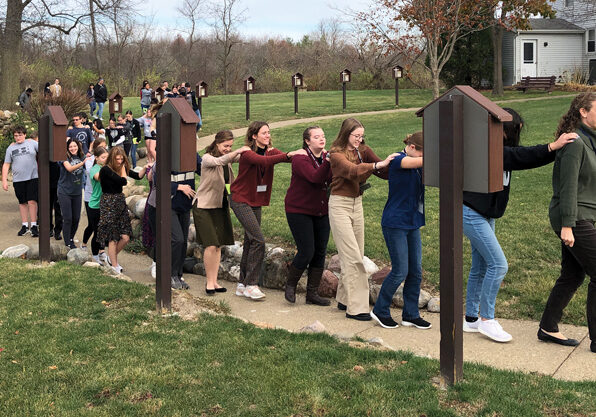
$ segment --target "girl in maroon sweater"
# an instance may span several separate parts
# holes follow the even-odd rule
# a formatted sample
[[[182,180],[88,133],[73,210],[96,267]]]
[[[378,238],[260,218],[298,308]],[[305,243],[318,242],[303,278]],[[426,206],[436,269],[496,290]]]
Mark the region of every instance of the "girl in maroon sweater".
[[[240,275],[236,295],[258,300],[265,297],[258,287],[258,281],[265,253],[265,241],[260,227],[261,219],[261,206],[269,206],[274,169],[274,165],[281,162],[289,162],[294,154],[307,154],[303,149],[287,153],[283,153],[271,146],[271,138],[269,126],[266,122],[254,121],[248,127],[245,144],[252,149],[243,153],[239,161],[239,169],[237,177],[231,185],[231,201],[230,205],[245,230],[243,253],[240,265]]]
[[[304,270],[308,267],[308,274],[306,303],[327,306],[331,303],[318,295],[318,288],[324,268],[326,250],[330,232],[327,189],[331,181],[331,168],[325,151],[326,139],[323,131],[319,126],[307,128],[303,133],[303,147],[308,155],[297,155],[292,160],[292,173],[291,182],[285,198],[286,217],[297,247],[297,253],[289,268],[285,292],[285,299],[294,304],[297,284]]]

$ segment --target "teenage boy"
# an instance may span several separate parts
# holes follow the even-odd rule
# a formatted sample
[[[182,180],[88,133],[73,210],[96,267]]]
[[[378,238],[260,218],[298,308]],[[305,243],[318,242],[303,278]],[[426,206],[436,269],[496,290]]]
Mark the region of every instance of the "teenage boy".
[[[8,169],[12,167],[13,179],[13,186],[15,190],[15,194],[19,202],[19,209],[22,222],[22,226],[18,233],[18,237],[30,232],[33,237],[39,237],[37,222],[38,176],[37,158],[38,148],[38,142],[31,139],[26,139],[26,128],[23,126],[16,126],[13,130],[14,142],[7,149],[4,163],[2,169],[2,186],[4,191],[8,191]],[[30,219],[30,230],[28,219]]]
[[[73,127],[67,130],[67,138],[71,138],[76,140],[81,143],[82,149],[85,155],[90,157],[89,150],[92,142],[94,138],[88,125],[83,124],[85,115],[80,113],[77,113],[72,117]]]

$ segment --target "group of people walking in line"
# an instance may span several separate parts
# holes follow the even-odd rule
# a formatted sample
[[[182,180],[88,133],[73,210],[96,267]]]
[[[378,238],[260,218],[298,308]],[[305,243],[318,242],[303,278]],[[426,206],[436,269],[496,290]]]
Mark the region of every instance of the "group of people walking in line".
[[[234,136],[230,130],[219,131],[201,159],[198,153],[195,172],[171,172],[172,258],[171,286],[175,289],[190,288],[182,276],[192,209],[198,243],[203,246],[206,277],[205,291],[209,295],[227,291],[217,281],[222,246],[234,244],[230,207],[244,229],[244,243],[235,295],[257,300],[267,297],[258,286],[265,255],[265,240],[261,227],[262,207],[270,204],[275,166],[279,163],[291,163],[291,181],[285,197],[286,218],[296,244],[297,253],[289,265],[285,296],[287,302],[296,303],[296,285],[306,270],[307,277],[306,303],[327,306],[331,302],[317,294],[331,232],[342,264],[336,298],[338,309],[345,311],[346,318],[362,321],[374,320],[384,328],[396,328],[399,324],[391,317],[390,307],[397,288],[404,282],[404,303],[401,324],[427,330],[432,325],[421,317],[418,306],[422,276],[422,252],[420,230],[425,223],[424,190],[422,175],[424,141],[421,131],[405,136],[403,150],[381,159],[365,141],[365,128],[357,119],[344,119],[337,136],[328,150],[324,131],[316,125],[304,130],[301,148],[285,153],[273,147],[269,125],[265,122],[252,122],[248,128],[243,146],[233,151]],[[596,93],[582,93],[576,97],[560,122],[554,142],[528,147],[519,146],[524,122],[520,115],[509,108],[513,121],[504,123],[503,191],[488,194],[464,192],[463,231],[471,243],[472,263],[468,278],[463,331],[480,333],[497,342],[513,340],[495,318],[495,304],[499,288],[507,272],[507,261],[495,234],[495,220],[503,216],[508,204],[512,171],[530,169],[553,163],[553,195],[549,209],[550,222],[561,243],[561,273],[548,298],[538,333],[539,340],[570,346],[580,343],[561,334],[557,328],[564,309],[588,273],[590,280],[588,287],[587,314],[592,351],[596,352],[596,188]],[[154,242],[156,226],[155,147],[155,117],[160,107],[159,103],[149,108],[138,128],[146,133],[149,163],[138,172],[131,169],[125,148],[108,133],[119,125],[106,129],[107,143],[98,135],[88,143],[78,140],[77,134],[69,135],[65,160],[59,163],[57,199],[62,210],[64,239],[71,245],[80,212],[82,185],[89,179],[90,191],[86,205],[89,224],[84,235],[84,245],[93,234],[92,252],[96,261],[108,260],[116,271],[122,270],[116,257],[130,239],[131,230],[122,188],[128,175],[139,180],[146,174],[151,184],[145,215],[144,242]],[[391,271],[384,281],[373,309],[369,307],[368,277],[364,265],[364,218],[362,202],[371,174],[388,181],[389,192],[380,223],[391,260]],[[36,152],[36,142],[28,140],[15,129],[15,143],[8,149],[3,170],[3,188],[7,191],[6,174],[12,162],[15,189],[22,217],[36,212],[33,204],[35,173],[20,171],[26,159]],[[195,174],[200,175],[199,187],[195,188]],[[238,162],[236,178],[231,164]],[[74,120],[73,132],[77,129],[79,120]],[[106,246],[109,255],[101,255]],[[149,253],[155,262],[155,250]]]

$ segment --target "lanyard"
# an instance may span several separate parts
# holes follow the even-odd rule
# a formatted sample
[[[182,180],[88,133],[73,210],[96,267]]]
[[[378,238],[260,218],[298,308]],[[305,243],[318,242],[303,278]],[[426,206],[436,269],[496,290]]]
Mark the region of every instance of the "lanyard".
[[[307,147],[306,150],[308,154],[314,163],[316,168],[318,169],[321,165],[317,160],[313,153],[310,149],[311,148]],[[322,153],[321,155],[324,160],[325,157],[325,153]]]
[[[364,162],[359,151],[359,149],[356,149],[358,158],[361,164],[362,163]]]

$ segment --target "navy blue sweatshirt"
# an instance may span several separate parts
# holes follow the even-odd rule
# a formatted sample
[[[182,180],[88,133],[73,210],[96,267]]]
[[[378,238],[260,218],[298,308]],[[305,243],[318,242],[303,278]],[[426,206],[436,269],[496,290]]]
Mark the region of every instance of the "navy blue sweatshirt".
[[[508,204],[511,178],[511,171],[531,169],[546,165],[554,161],[557,152],[548,152],[548,145],[538,145],[529,147],[509,147],[505,146],[503,150],[503,167],[504,171],[503,175],[504,187],[502,191],[491,193],[463,192],[463,204],[471,208],[483,216],[489,218],[498,218],[502,217]]]
[[[195,179],[193,174],[192,179],[175,182],[171,181],[172,210],[176,211],[181,213],[190,211],[192,208],[192,199],[187,196],[182,192],[177,190],[178,185],[184,184],[190,186],[194,190],[196,189],[195,184]],[[201,176],[201,167],[202,159],[197,152],[196,156],[197,158],[197,163],[195,173]],[[172,171],[171,175],[185,174],[185,172]]]

